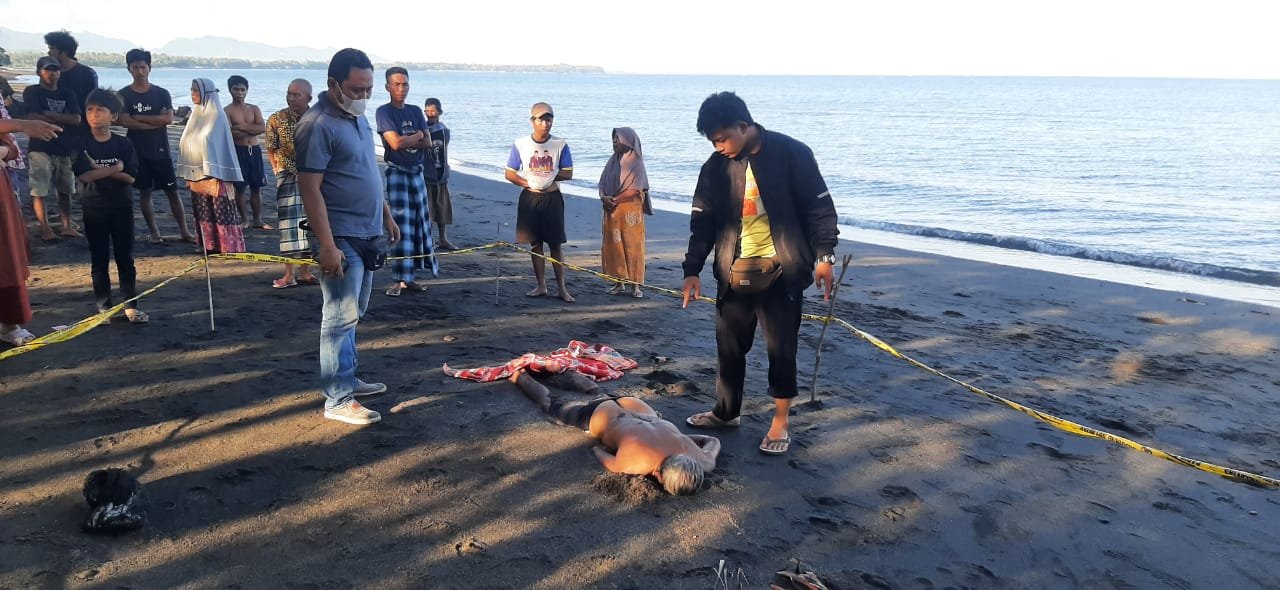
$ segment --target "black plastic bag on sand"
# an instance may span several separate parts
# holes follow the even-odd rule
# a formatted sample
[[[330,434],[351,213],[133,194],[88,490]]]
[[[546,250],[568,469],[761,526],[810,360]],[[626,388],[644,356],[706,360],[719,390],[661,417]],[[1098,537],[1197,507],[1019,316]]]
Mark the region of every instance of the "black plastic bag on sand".
[[[770,585],[770,590],[828,590],[827,586],[821,581],[815,573],[802,570],[800,560],[793,560],[795,567],[777,571]]]
[[[123,469],[112,468],[92,471],[84,482],[83,493],[91,511],[81,528],[87,532],[94,533],[117,532],[137,529],[145,525],[146,515],[141,486],[137,479]]]

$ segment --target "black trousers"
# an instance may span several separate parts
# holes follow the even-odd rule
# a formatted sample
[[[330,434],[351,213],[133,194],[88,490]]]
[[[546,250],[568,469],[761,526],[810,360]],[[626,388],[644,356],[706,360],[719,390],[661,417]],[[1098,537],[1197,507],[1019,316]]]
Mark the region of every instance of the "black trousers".
[[[126,299],[136,296],[136,271],[133,258],[134,236],[134,223],[132,208],[85,208],[83,212],[84,233],[88,242],[91,255],[93,291],[99,310],[112,307],[111,285],[109,271],[109,264],[113,251],[122,296]],[[136,308],[136,303],[129,303],[127,308]]]
[[[730,420],[740,416],[746,369],[746,356],[752,347],[757,324],[762,328],[768,354],[768,394],[774,398],[793,398],[798,394],[796,357],[802,306],[802,291],[789,287],[779,280],[766,291],[755,295],[743,295],[722,284],[717,301],[716,332],[718,356],[717,403],[713,411],[715,416],[723,420]]]

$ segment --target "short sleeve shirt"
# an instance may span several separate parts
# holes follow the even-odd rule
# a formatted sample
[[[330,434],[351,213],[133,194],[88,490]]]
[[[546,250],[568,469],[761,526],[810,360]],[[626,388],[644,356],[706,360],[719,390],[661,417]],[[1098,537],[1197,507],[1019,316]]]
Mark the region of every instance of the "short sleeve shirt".
[[[66,114],[83,114],[73,92],[60,86],[57,90],[49,90],[39,85],[32,85],[23,90],[23,100],[28,114],[41,113]],[[57,138],[49,141],[32,138],[29,143],[28,152],[38,152],[56,156],[67,156],[71,154],[77,144],[68,137],[66,133],[60,133]]]
[[[123,162],[123,172],[135,177],[138,172],[138,162],[133,145],[129,139],[112,134],[107,141],[101,142],[91,136],[73,162],[73,171],[78,176],[95,169],[89,160],[101,166],[112,166],[119,162]],[[84,208],[132,208],[133,185],[113,178],[104,178],[93,182],[92,185],[79,192],[78,196]]]
[[[368,238],[382,235],[382,216],[385,199],[382,177],[377,164],[372,131],[366,116],[352,117],[332,104],[325,91],[320,94],[316,103],[300,118],[295,137],[296,168],[301,173],[318,173],[323,175],[321,190],[333,236]]]
[[[270,115],[266,123],[265,142],[266,150],[271,153],[279,169],[275,170],[276,174],[286,173],[291,174],[296,174],[296,163],[295,136],[300,116],[288,107]]]
[[[424,161],[424,150],[417,148],[411,148],[400,150],[393,150],[383,137],[384,133],[393,131],[402,136],[412,135],[420,131],[427,131],[427,122],[421,109],[415,105],[406,104],[401,108],[396,108],[390,104],[386,104],[379,107],[376,112],[377,128],[378,135],[382,140],[384,151],[383,159],[387,162],[400,166],[409,167],[420,166]]]
[[[532,192],[547,192],[559,190],[559,184],[554,180],[561,170],[573,170],[573,165],[571,153],[567,142],[562,138],[551,136],[545,142],[539,143],[533,140],[531,136],[524,136],[516,139],[509,154],[507,168],[518,172],[528,183]]]
[[[432,149],[426,163],[427,168],[423,173],[428,184],[437,184],[447,182],[449,174],[448,157],[448,145],[451,140],[451,130],[442,123],[429,124],[428,130],[432,141]]]
[[[173,107],[170,93],[165,89],[152,84],[146,92],[137,92],[128,86],[119,91],[126,113],[132,116],[146,116],[161,115],[165,109],[172,111]],[[133,144],[140,160],[171,160],[167,128],[158,129],[128,129],[127,136]]]

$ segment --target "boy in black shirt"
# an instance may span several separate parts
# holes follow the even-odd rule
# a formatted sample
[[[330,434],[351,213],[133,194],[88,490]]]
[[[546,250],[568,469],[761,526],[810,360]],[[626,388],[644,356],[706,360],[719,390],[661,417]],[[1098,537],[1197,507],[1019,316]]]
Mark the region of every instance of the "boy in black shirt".
[[[151,53],[141,49],[133,49],[126,53],[126,64],[134,83],[118,91],[124,103],[124,109],[119,118],[119,124],[128,129],[127,136],[133,144],[139,159],[139,167],[135,187],[139,193],[142,214],[150,232],[150,243],[163,243],[155,217],[152,189],[161,190],[167,195],[170,209],[178,227],[182,240],[194,243],[196,238],[188,231],[184,208],[178,194],[174,166],[170,152],[168,127],[173,121],[173,109],[171,95],[166,89],[150,83]]]
[[[79,237],[71,221],[71,195],[75,190],[70,157],[75,151],[76,142],[69,133],[64,132],[51,140],[31,139],[29,145],[29,178],[34,211],[40,226],[41,236],[45,241],[57,239],[49,224],[43,198],[56,196],[62,224],[61,235],[65,237]],[[37,60],[37,72],[41,83],[24,88],[23,96],[27,119],[39,120],[59,126],[68,132],[82,123],[80,102],[74,93],[60,85],[61,68],[57,60],[46,56]]]
[[[89,243],[92,262],[92,275],[94,294],[100,311],[112,307],[109,261],[113,249],[122,296],[129,300],[136,295],[136,271],[133,258],[134,235],[132,197],[138,164],[132,143],[128,139],[111,133],[110,126],[117,118],[123,107],[120,97],[114,92],[98,89],[89,94],[86,103],[86,117],[92,134],[73,165],[81,186],[84,230]],[[125,315],[131,323],[146,323],[149,316],[137,309],[136,301],[126,305]]]

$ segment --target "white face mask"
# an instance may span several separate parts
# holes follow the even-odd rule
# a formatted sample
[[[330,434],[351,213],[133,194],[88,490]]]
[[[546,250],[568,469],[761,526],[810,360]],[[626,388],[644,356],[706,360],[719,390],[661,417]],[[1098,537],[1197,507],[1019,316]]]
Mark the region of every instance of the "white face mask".
[[[358,99],[354,99],[347,97],[345,93],[339,87],[338,91],[340,107],[346,112],[354,117],[358,117],[364,114],[367,107],[368,99],[364,98]]]

